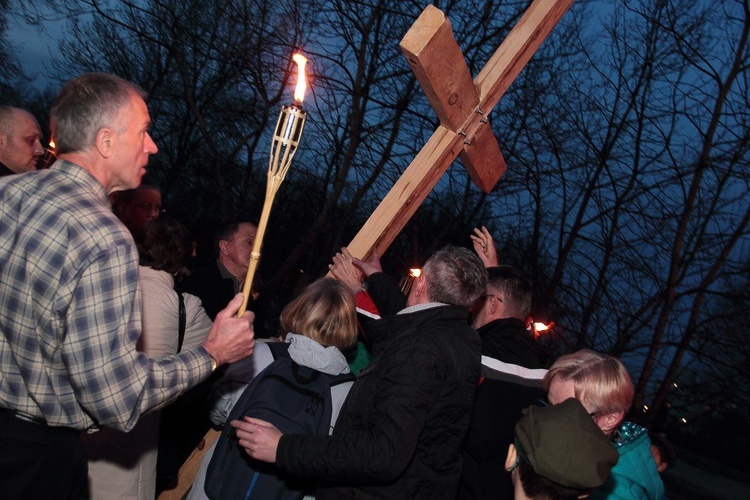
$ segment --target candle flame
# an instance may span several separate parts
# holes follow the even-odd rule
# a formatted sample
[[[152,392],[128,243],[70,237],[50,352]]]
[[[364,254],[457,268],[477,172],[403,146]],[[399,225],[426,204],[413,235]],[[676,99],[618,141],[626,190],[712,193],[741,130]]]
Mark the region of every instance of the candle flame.
[[[409,274],[412,278],[417,278],[421,276],[421,274],[422,270],[418,268],[412,268],[414,269],[410,269]]]
[[[56,146],[54,141],[50,141],[49,144],[49,148],[51,149],[55,149]]]
[[[298,67],[298,73],[297,82],[294,94],[294,97],[297,102],[303,102],[306,89],[306,73],[305,69],[306,65],[308,59],[300,53],[295,53],[292,58],[296,63]]]

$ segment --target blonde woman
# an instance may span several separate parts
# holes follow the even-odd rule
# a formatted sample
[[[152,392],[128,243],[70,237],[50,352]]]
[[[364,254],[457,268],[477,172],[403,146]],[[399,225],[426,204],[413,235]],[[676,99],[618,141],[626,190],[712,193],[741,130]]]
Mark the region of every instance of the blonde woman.
[[[327,433],[332,431],[341,407],[354,379],[349,373],[347,361],[342,352],[354,345],[357,335],[355,299],[344,285],[332,279],[324,278],[312,283],[282,311],[280,321],[288,348],[288,356],[293,361],[292,365],[309,369],[303,376],[310,378],[317,373],[327,375],[333,382],[330,387],[331,421],[325,422]],[[272,342],[259,341],[253,354],[244,360],[230,366],[213,391],[211,418],[216,424],[223,425],[238,402],[242,405],[250,404],[253,408],[250,412],[280,413],[275,420],[281,425],[295,419],[292,415],[297,409],[272,401],[250,401],[264,393],[261,385],[265,379],[280,376],[279,365],[284,360],[273,358],[279,347]],[[222,467],[220,476],[227,481],[258,477],[254,493],[242,498],[270,498],[271,494],[261,488],[276,479],[274,498],[302,498],[312,490],[309,482],[288,481],[267,467],[262,470],[249,464],[246,471],[234,475]],[[219,454],[237,438],[227,430],[203,461],[187,499],[206,499],[206,476],[215,451]],[[230,498],[227,489],[235,491],[235,486],[220,485],[220,498]],[[273,399],[284,400],[292,395],[279,390]],[[209,482],[216,488],[216,480],[209,474]],[[283,407],[288,415],[281,415]],[[229,442],[222,445],[222,438]]]

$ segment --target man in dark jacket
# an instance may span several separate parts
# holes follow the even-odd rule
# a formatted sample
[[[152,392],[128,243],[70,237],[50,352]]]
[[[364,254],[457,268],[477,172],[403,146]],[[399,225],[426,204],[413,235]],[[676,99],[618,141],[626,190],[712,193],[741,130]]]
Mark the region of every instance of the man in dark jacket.
[[[215,238],[215,250],[217,254],[217,259],[195,270],[180,283],[177,287],[180,292],[190,293],[200,298],[203,306],[210,318],[214,319],[216,315],[236,293],[240,292],[245,279],[257,231],[257,226],[249,222],[232,222],[221,227],[217,232]]]
[[[473,324],[482,338],[482,349],[483,355],[511,363],[539,369],[545,361],[545,354],[535,342],[533,336],[526,328],[526,319],[530,312],[532,297],[532,289],[531,284],[520,271],[511,266],[501,265],[488,268],[488,279],[487,290],[474,307]]]
[[[374,356],[369,367],[361,372],[350,393],[332,436],[281,435],[271,424],[252,419],[232,422],[242,447],[256,459],[272,462],[290,474],[316,478],[326,481],[317,494],[317,498],[394,498],[452,499],[455,495],[461,468],[460,450],[469,422],[475,389],[480,372],[480,342],[477,333],[469,325],[469,308],[484,291],[486,283],[486,270],[475,254],[463,248],[447,247],[434,254],[425,264],[422,275],[411,288],[406,308],[398,314],[378,320],[369,333],[374,349]]]
[[[176,285],[177,292],[198,296],[208,316],[213,320],[224,307],[229,299],[241,291],[246,275],[257,231],[256,225],[249,222],[232,222],[221,226],[215,235],[214,248],[217,253],[216,259],[197,269]],[[157,472],[158,478],[157,491],[171,487],[177,476],[180,466],[190,455],[212,424],[209,418],[205,404],[211,387],[219,375],[215,374],[180,397],[162,412]],[[258,309],[251,292],[248,302],[248,310],[255,312]],[[263,323],[262,314],[257,320],[259,325]],[[261,334],[256,337],[261,338],[268,335]],[[258,331],[265,331],[261,325]]]
[[[497,266],[488,268],[488,282],[486,292],[474,308],[474,324],[482,340],[483,364],[483,380],[477,392],[473,415],[463,454],[464,461],[458,495],[459,499],[513,498],[514,490],[510,475],[505,469],[505,460],[509,444],[513,443],[514,427],[524,409],[545,395],[542,382],[545,371],[545,356],[525,327],[525,321],[531,306],[532,290],[530,282],[516,269],[510,266]]]

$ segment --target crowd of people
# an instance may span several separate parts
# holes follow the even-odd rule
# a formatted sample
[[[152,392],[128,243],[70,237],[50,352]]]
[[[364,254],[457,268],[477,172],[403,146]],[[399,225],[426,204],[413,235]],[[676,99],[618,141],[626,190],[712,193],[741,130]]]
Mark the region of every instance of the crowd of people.
[[[363,261],[343,249],[331,258],[331,278],[321,278],[306,286],[281,312],[279,332],[256,334],[257,316],[265,313],[258,286],[251,291],[249,312],[238,318],[244,281],[257,229],[251,221],[232,222],[218,229],[215,239],[216,258],[196,270],[188,267],[196,242],[185,225],[164,215],[159,187],[144,175],[149,156],[158,150],[148,132],[150,122],[145,93],[138,86],[110,74],[90,73],[64,85],[51,110],[50,122],[58,159],[49,169],[34,169],[42,153],[40,127],[32,115],[18,108],[0,107],[0,337],[0,491],[4,498],[154,498],[174,481],[180,465],[211,424],[223,430],[205,454],[187,498],[377,498],[400,499],[568,498],[661,499],[665,494],[660,475],[675,459],[668,444],[625,418],[633,402],[633,385],[624,364],[610,356],[587,349],[552,359],[527,328],[533,294],[531,283],[519,269],[501,263],[491,235],[484,226],[470,235],[473,249],[451,246],[435,251],[404,295],[395,279],[383,272],[376,252]]]

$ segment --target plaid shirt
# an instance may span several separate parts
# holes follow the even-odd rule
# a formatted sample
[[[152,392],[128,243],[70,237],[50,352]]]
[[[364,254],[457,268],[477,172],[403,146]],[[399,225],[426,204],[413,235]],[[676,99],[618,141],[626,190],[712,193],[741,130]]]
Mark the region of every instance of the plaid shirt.
[[[107,194],[101,184],[87,171],[72,163],[60,160],[51,169],[3,178],[0,182],[0,405],[45,420],[51,426],[63,426],[82,430],[101,425],[129,431],[144,412],[164,406],[189,387],[208,376],[211,371],[211,357],[199,346],[157,362],[134,349],[141,332],[141,300],[138,282],[138,258],[131,235],[111,211]]]

